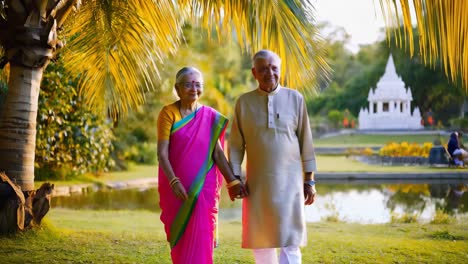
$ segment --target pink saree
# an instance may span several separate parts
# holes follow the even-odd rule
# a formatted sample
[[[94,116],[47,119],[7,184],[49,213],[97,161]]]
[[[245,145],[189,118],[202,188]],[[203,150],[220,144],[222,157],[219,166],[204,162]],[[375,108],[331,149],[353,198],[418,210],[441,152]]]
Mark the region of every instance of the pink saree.
[[[187,191],[189,197],[187,201],[183,202],[175,197],[163,171],[159,167],[158,184],[158,190],[160,195],[161,219],[165,227],[167,238],[171,248],[171,255],[173,263],[213,263],[213,249],[216,243],[217,219],[220,190],[222,183],[222,176],[213,161],[212,154],[218,139],[222,142],[227,124],[227,119],[210,107],[202,106],[198,110],[174,124],[171,130],[169,149],[169,159],[176,176],[180,178],[181,182]]]

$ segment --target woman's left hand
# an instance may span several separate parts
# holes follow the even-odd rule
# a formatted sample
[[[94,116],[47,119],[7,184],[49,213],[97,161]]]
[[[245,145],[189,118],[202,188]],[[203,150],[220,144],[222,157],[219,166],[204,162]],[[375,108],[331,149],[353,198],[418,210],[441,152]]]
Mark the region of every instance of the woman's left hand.
[[[241,199],[247,196],[248,194],[247,190],[244,184],[243,184],[241,180],[240,183],[228,188],[228,191],[231,201],[234,201],[237,197],[237,199]]]

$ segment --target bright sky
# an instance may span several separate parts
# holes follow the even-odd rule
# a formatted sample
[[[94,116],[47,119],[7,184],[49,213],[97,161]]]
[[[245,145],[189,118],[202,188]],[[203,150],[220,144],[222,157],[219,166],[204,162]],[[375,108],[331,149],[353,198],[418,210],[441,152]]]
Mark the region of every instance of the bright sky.
[[[343,27],[347,33],[351,35],[351,40],[347,47],[349,49],[353,52],[357,52],[359,49],[359,44],[370,44],[385,38],[383,31],[381,34],[380,29],[384,27],[384,21],[381,12],[379,0],[311,0],[316,10],[315,15],[318,22],[328,21],[331,25]]]

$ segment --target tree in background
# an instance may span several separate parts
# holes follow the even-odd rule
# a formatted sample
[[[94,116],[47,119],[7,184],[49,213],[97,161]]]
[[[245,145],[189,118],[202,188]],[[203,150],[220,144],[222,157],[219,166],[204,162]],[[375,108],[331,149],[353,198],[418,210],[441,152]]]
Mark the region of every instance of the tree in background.
[[[400,49],[392,44],[391,51],[394,58],[397,73],[401,76],[407,87],[411,87],[413,98],[413,105],[418,106],[426,122],[425,125],[433,128],[439,121],[445,126],[450,126],[450,120],[459,116],[465,97],[465,91],[451,82],[445,74],[440,60],[436,60],[431,67],[424,65],[423,60],[419,55],[415,55],[411,58],[408,56],[409,50]],[[432,116],[433,122],[432,126],[428,124],[428,116]],[[414,47],[418,48],[418,43],[416,42]]]
[[[425,66],[421,57],[416,54],[412,58],[408,56],[410,48],[400,49],[394,43],[395,39],[394,32],[388,41],[382,41],[363,46],[356,55],[345,49],[346,38],[336,38],[335,35],[326,36],[324,46],[329,58],[329,63],[334,70],[331,77],[330,85],[322,89],[322,93],[313,98],[309,98],[307,102],[310,114],[326,116],[332,110],[343,112],[348,108],[353,116],[358,116],[360,108],[368,106],[367,98],[370,88],[375,89],[377,83],[383,74],[390,52],[394,59],[396,70],[407,86],[411,88],[414,101],[412,105],[420,108],[421,114],[427,116],[430,111],[434,120],[433,127],[440,123],[446,126],[451,125],[451,120],[458,116],[465,98],[465,91],[449,81],[440,62],[432,67]],[[418,50],[419,48],[417,40],[414,44]]]
[[[58,61],[48,65],[41,86],[41,90],[39,95],[35,162],[36,176],[37,180],[68,179],[72,176],[80,175],[86,173],[98,173],[108,171],[114,164],[111,156],[113,135],[110,122],[106,120],[106,116],[95,114],[77,93],[77,81],[64,74],[65,70]]]
[[[332,33],[324,37],[324,42],[323,47],[327,55],[328,62],[334,70],[331,75],[329,84],[323,82],[320,87],[322,92],[313,97],[307,98],[306,102],[308,107],[309,113],[315,117],[311,119],[314,127],[320,127],[320,130],[327,130],[324,125],[314,124],[315,120],[323,120],[319,116],[328,118],[328,113],[334,109],[344,115],[346,110],[349,110],[350,119],[353,121],[358,114],[361,107],[367,105],[367,98],[370,86],[374,88],[384,71],[389,52],[387,44],[383,42],[362,46],[358,53],[354,54],[345,47],[349,40],[344,29],[339,28],[331,31]],[[329,25],[319,25],[322,27]],[[319,121],[323,123],[327,122]]]

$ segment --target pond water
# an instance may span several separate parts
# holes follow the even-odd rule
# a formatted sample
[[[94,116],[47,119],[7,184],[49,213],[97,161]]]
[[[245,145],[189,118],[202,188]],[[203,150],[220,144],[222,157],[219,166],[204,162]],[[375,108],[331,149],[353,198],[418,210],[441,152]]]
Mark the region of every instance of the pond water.
[[[322,180],[317,187],[318,194],[315,204],[306,207],[306,222],[317,222],[329,218],[333,218],[347,222],[370,223],[386,223],[391,221],[392,214],[403,215],[417,215],[420,222],[430,221],[438,209],[455,216],[463,216],[468,215],[468,183],[461,181],[432,181],[423,183],[406,181],[340,181],[335,182]],[[144,210],[159,211],[158,204],[159,200],[158,191],[154,188],[146,189],[108,190],[98,190],[88,189],[84,194],[53,197],[51,202],[54,209],[58,207],[76,209],[117,210],[123,209],[130,210]],[[241,201],[231,202],[224,189],[220,204],[220,218],[227,220],[241,220]]]

